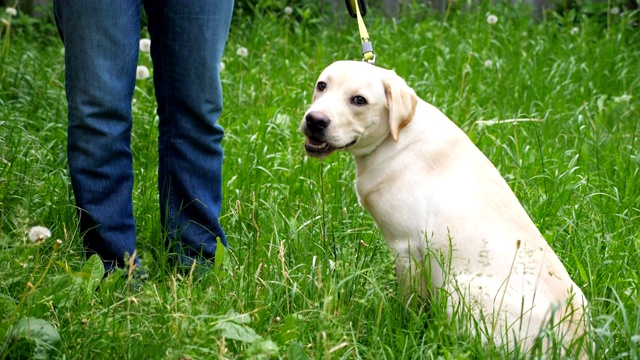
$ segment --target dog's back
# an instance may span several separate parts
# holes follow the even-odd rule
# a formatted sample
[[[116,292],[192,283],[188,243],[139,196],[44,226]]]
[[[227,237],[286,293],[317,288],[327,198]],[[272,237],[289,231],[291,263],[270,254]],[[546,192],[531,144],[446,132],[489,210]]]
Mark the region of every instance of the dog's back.
[[[564,266],[543,237],[496,168],[459,128],[432,105],[419,99],[413,119],[402,129],[397,143],[388,139],[365,159],[355,158],[359,167],[356,185],[361,203],[372,215],[391,247],[401,257],[422,257],[428,262],[430,282],[435,289],[444,287],[450,295],[453,309],[456,301],[472,304],[470,308],[476,319],[485,318],[485,336],[500,344],[518,342],[525,348],[531,347],[544,327],[555,328],[558,338],[572,338],[583,333],[585,299],[580,289],[571,279]]]

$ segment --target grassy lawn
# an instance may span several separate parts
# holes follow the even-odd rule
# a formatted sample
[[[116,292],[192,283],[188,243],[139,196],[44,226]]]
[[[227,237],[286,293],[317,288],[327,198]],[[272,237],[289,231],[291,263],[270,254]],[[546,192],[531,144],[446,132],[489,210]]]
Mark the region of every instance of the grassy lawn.
[[[295,9],[291,16],[279,10],[259,16],[245,13],[235,17],[224,60],[225,109],[220,121],[226,130],[224,180],[225,204],[221,220],[231,245],[216,269],[199,281],[165,266],[167,255],[161,238],[157,194],[157,122],[152,79],[138,81],[133,104],[134,202],[140,252],[151,277],[139,290],[112,276],[101,282],[101,263],[83,256],[66,162],[66,108],[62,46],[52,21],[13,17],[10,38],[3,27],[0,62],[0,358],[99,358],[166,359],[236,358],[499,359],[525,356],[485,345],[447,319],[444,299],[436,299],[427,311],[405,307],[394,276],[393,259],[371,218],[358,206],[354,188],[354,165],[348,153],[337,153],[323,161],[305,158],[299,123],[310,102],[315,80],[323,68],[337,59],[360,59],[360,46],[355,19],[329,20],[313,9]],[[638,11],[589,17],[572,11],[535,23],[524,9],[497,5],[447,13],[447,19],[418,10],[392,21],[373,11],[365,18],[381,67],[394,68],[422,98],[438,107],[458,124],[496,165],[591,303],[593,359],[639,359],[640,351],[640,35]],[[26,232],[37,224],[51,229],[52,237],[43,243],[31,243]],[[560,358],[559,352],[537,353],[537,358]],[[499,17],[494,26],[485,21],[489,12]],[[139,62],[152,68],[147,54],[142,53]],[[510,119],[532,119],[536,121],[498,122]],[[246,56],[237,55],[239,47],[248,49]]]

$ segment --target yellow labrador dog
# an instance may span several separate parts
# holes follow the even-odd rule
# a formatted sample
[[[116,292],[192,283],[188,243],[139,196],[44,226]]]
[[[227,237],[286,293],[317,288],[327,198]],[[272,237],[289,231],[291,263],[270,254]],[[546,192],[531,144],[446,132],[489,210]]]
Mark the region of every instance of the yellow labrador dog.
[[[528,350],[535,343],[544,329],[554,334],[556,341],[565,346],[584,332],[587,302],[580,288],[574,283],[560,260],[545,240],[496,168],[462,131],[439,110],[417,97],[415,93],[395,72],[357,61],[338,61],[327,67],[317,80],[312,104],[304,116],[300,129],[306,137],[305,150],[310,157],[324,158],[335,150],[346,150],[354,156],[356,165],[356,189],[360,203],[372,216],[396,257],[396,273],[406,295],[417,294],[424,298],[436,291],[446,291],[449,314],[460,307],[467,309],[476,325],[485,341]],[[573,356],[583,356],[581,348],[568,350]],[[548,336],[542,340],[544,349],[551,345]]]

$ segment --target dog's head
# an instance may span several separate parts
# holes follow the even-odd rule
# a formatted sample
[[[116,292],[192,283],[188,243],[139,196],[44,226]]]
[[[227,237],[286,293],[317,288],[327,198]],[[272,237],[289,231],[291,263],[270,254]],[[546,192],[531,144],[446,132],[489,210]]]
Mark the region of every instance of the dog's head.
[[[397,143],[400,131],[412,118],[418,101],[415,93],[395,72],[357,61],[338,61],[327,67],[321,74],[316,84],[312,105],[306,113],[300,127],[306,138],[305,150],[309,156],[323,158],[335,150],[345,149],[356,156],[369,154],[383,141],[390,136]]]

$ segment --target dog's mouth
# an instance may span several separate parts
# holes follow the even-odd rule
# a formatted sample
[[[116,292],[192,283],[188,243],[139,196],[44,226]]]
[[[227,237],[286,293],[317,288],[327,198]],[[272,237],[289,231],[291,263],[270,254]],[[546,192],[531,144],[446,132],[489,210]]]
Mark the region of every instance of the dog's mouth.
[[[305,145],[305,149],[308,155],[314,157],[323,157],[327,156],[331,153],[336,150],[340,150],[345,149],[355,144],[357,140],[354,140],[344,146],[334,147],[318,138],[314,136],[307,136]]]

